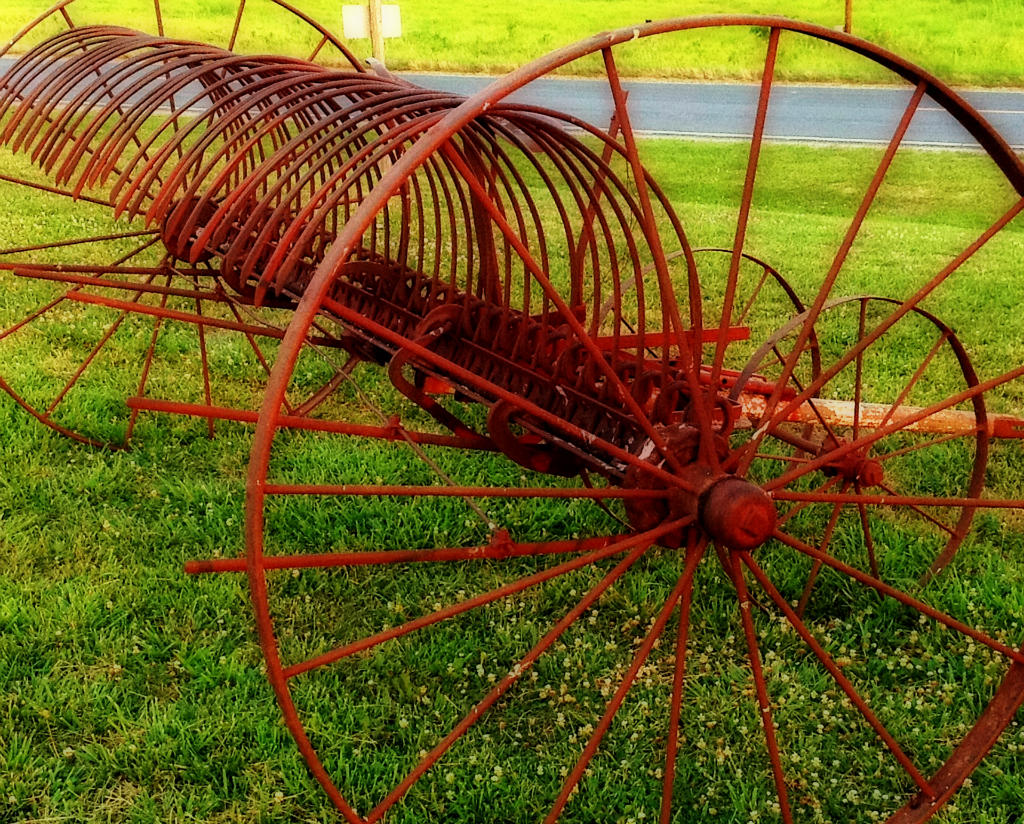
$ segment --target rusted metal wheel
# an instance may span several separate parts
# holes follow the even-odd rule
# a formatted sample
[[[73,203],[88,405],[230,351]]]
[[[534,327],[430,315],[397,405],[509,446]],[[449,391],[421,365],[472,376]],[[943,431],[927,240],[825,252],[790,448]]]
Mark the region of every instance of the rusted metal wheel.
[[[693,820],[730,805],[708,793],[722,778],[754,787],[735,806],[783,819],[925,821],[947,802],[1013,717],[1024,695],[1021,637],[997,619],[985,626],[928,578],[960,547],[977,508],[1017,509],[1021,500],[981,498],[989,439],[1019,436],[1019,421],[990,415],[1024,367],[979,378],[955,334],[925,308],[924,298],[1018,215],[1024,183],[1021,164],[981,118],[942,83],[887,52],[830,30],[768,18],[714,18],[653,23],[596,37],[525,66],[445,114],[413,122],[386,144],[399,157],[351,216],[305,289],[273,373],[256,432],[248,482],[246,568],[269,674],[290,728],[314,774],[350,822],[421,816],[480,817],[499,802],[545,820],[621,820],[641,809],[665,822]],[[908,103],[825,272],[800,290],[805,310],[737,323],[750,217],[778,46],[809,38],[864,56],[909,84]],[[676,209],[663,198],[634,138],[616,65],[619,50],[640,49],[647,37],[705,30],[752,34],[768,51],[725,275],[706,279]],[[929,279],[907,278],[882,298],[845,298],[838,277],[919,105],[926,96],[963,125],[994,163],[1008,204]],[[300,465],[296,440],[277,423],[298,342],[318,317],[387,351],[393,380],[453,391],[462,402],[431,414],[463,442],[420,447],[355,474],[343,466]],[[592,57],[603,61],[615,118],[605,129],[508,99],[564,64]],[[971,720],[953,720],[946,686],[934,693],[914,666],[900,689],[919,696],[912,731],[891,710],[892,673],[923,638],[927,658],[957,667],[966,649],[983,650],[1000,672],[986,684],[966,674]],[[352,293],[385,275],[357,262],[370,242],[398,226],[385,251],[401,294],[416,293],[415,321],[401,326],[356,310]],[[373,414],[392,421],[409,446],[429,436],[412,432],[414,392],[378,394]],[[477,747],[495,748],[528,797],[484,791],[502,777],[473,767]],[[464,537],[431,530],[429,513],[461,499],[468,519]],[[316,547],[295,546],[286,525],[313,518],[335,526]],[[511,461],[470,472],[460,450],[501,450]],[[579,505],[567,506],[562,523],[550,514],[549,499],[590,500],[606,510],[580,520]],[[868,615],[862,646],[833,638],[833,629],[858,624],[858,610]],[[949,462],[948,485],[931,488],[920,467],[932,460]],[[442,188],[454,208],[440,214],[412,204]],[[385,608],[398,578],[409,583],[412,603]],[[774,319],[781,332],[759,332],[748,350],[736,345],[759,323]],[[910,366],[884,363],[894,341],[911,349]],[[301,612],[299,598],[340,605],[338,611]],[[629,649],[616,660],[595,647],[598,636]],[[374,512],[391,526],[406,516],[423,529],[377,529]],[[886,398],[874,396],[894,370],[902,376]],[[716,682],[728,711],[711,717]],[[388,448],[339,442],[335,451]],[[613,305],[599,325],[592,321],[607,297]],[[572,393],[604,403],[599,414]],[[544,482],[543,473],[584,480]],[[784,273],[794,261],[770,259]]]
[[[88,54],[103,37],[123,30],[91,24],[111,17],[105,3],[64,0],[31,21],[0,53],[1,57],[17,42],[21,51],[46,35],[59,37],[36,47],[35,56],[3,79],[19,91],[5,105],[3,141],[25,156],[13,158],[0,178],[11,242],[0,247],[0,264],[8,280],[0,329],[0,386],[39,421],[64,434],[94,445],[122,446],[131,438],[141,410],[205,415],[210,435],[215,431],[208,407],[242,405],[244,410],[221,410],[221,416],[252,415],[279,339],[290,317],[221,287],[207,259],[189,263],[178,256],[180,243],[153,214],[154,203],[141,173],[160,161],[164,144],[124,127],[135,122],[123,116],[141,96],[149,96],[147,114],[184,109],[183,125],[218,101],[229,100],[246,79],[205,88],[202,60],[166,69],[167,92],[153,95],[156,74],[123,72],[120,77],[102,73],[102,61],[47,81],[52,64]],[[252,40],[251,16],[257,7],[273,10],[270,19],[287,29],[305,30],[309,48],[301,57],[362,71],[362,67],[335,34],[283,0],[238,0],[217,46],[229,49]],[[194,34],[196,21],[180,18],[181,6],[156,0],[140,10],[148,15],[146,30],[167,39]],[[121,50],[107,58],[143,61],[155,46],[126,39]],[[72,196],[80,203],[74,224],[69,227],[51,207]],[[253,386],[250,399],[225,398],[224,383]],[[73,134],[95,138],[120,119],[119,127],[99,146],[71,140]],[[300,412],[316,404],[316,389],[307,387],[304,397],[293,399],[292,410]],[[35,105],[17,114],[21,94],[36,96]],[[132,220],[141,213],[148,216],[148,226]],[[336,348],[337,341],[320,340],[321,347]],[[191,131],[206,125],[200,116]],[[32,353],[47,351],[42,363]]]
[[[885,497],[893,498],[909,520],[917,519],[934,527],[933,560],[920,570],[924,580],[944,569],[968,533],[976,508],[956,505],[956,499],[980,499],[994,426],[989,424],[982,393],[971,394],[980,382],[965,348],[951,328],[923,309],[917,306],[848,360],[850,342],[864,340],[869,330],[879,328],[901,301],[894,298],[860,296],[835,299],[825,304],[817,325],[829,331],[824,368],[820,343],[816,349],[817,361],[805,368],[812,376],[804,384],[821,383],[814,401],[791,420],[768,425],[760,451],[751,457],[749,471],[774,493],[775,500],[800,503],[788,514],[817,525],[817,535],[805,539],[825,553],[845,506],[859,519],[870,572],[880,578],[868,508],[869,502]],[[739,399],[746,375],[781,373],[808,312],[796,316],[760,346],[730,393]],[[893,352],[908,343],[929,348],[897,396],[889,403],[875,405],[865,400],[874,388],[885,384],[884,372],[893,368]],[[884,430],[890,423],[962,392],[970,399],[969,406],[928,415],[851,450],[845,447],[859,439],[862,432]],[[803,474],[799,465],[828,455],[820,464],[819,489],[786,487]],[[816,558],[800,598],[798,612],[803,613],[822,563]],[[943,495],[937,497],[927,464],[944,466]],[[814,511],[814,504],[826,504],[826,511]],[[828,400],[838,395],[852,398],[848,401]],[[832,374],[829,379],[820,378],[823,368]],[[942,509],[930,509],[942,497]]]

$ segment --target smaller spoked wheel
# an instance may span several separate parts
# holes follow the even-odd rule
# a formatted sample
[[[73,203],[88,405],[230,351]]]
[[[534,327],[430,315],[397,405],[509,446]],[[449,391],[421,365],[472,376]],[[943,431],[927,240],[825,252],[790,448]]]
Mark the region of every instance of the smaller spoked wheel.
[[[983,394],[976,391],[979,380],[962,343],[948,326],[920,307],[903,313],[900,300],[866,296],[837,299],[826,305],[816,321],[814,339],[805,334],[808,313],[798,315],[773,334],[756,351],[731,390],[731,398],[742,406],[752,434],[735,450],[730,463],[756,481],[782,505],[780,516],[790,532],[828,555],[831,546],[860,545],[862,568],[879,577],[878,537],[892,530],[905,530],[916,537],[912,555],[901,549],[898,563],[903,573],[929,577],[947,565],[968,533],[984,485],[990,435]],[[745,383],[751,378],[780,388],[764,395],[745,391]],[[800,599],[800,610],[806,607],[820,563],[816,563]],[[906,363],[917,364],[907,375]]]
[[[121,447],[131,441],[142,413],[165,413],[206,419],[204,430],[213,436],[217,419],[251,421],[290,313],[283,309],[257,308],[225,289],[217,271],[207,263],[191,264],[167,253],[158,230],[141,229],[110,221],[102,205],[80,204],[77,222],[96,233],[68,238],[59,205],[54,219],[54,198],[46,194],[18,198],[23,210],[11,227],[35,220],[38,243],[22,246],[13,243],[0,250],[4,294],[0,307],[0,387],[39,422],[65,435],[96,446]],[[340,341],[316,329],[309,336],[304,357],[306,381],[289,394],[288,413],[306,418],[333,392],[351,363]]]
[[[163,188],[184,156],[180,142],[216,118],[215,104],[238,94],[215,68],[185,84],[175,59],[152,60],[164,38],[201,36],[225,52],[194,44],[191,71],[205,58],[213,62],[235,49],[256,51],[269,29],[278,33],[291,51],[310,61],[362,71],[363,67],[331,31],[286,2],[241,0],[199,29],[192,13],[170,0],[130,3],[120,9],[122,29],[97,24],[110,23],[108,4],[67,0],[51,7],[19,32],[6,50],[24,53],[2,78],[4,144],[25,154],[8,157],[0,177],[3,217],[0,229],[0,387],[40,422],[70,437],[98,446],[122,447],[131,439],[143,411],[203,417],[212,436],[217,418],[251,421],[290,312],[259,306],[225,284],[219,254],[190,258],[156,202],[180,203],[181,192]],[[307,342],[310,382],[289,399],[288,413],[306,417],[338,386],[347,358],[338,341],[313,330]],[[91,62],[82,74],[64,67],[101,46],[117,45],[118,38],[130,44],[122,62]],[[133,64],[148,77],[143,83],[131,74]],[[133,40],[132,27],[151,35]]]

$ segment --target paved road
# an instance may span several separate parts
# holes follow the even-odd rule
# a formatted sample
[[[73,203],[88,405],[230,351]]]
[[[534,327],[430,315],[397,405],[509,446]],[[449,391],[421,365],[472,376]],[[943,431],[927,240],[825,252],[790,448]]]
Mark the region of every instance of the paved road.
[[[765,130],[770,138],[807,142],[871,143],[888,141],[910,96],[910,89],[891,88],[779,85],[774,88]],[[751,129],[758,91],[757,85],[626,81],[631,118],[635,129],[649,134],[726,138],[748,137]],[[515,98],[521,101],[565,111],[605,127],[610,120],[611,106],[605,80],[543,78]],[[1024,91],[976,91],[965,95],[993,124],[1016,150],[1024,150]],[[926,99],[914,120],[905,141],[912,144],[940,147],[975,146],[969,135],[940,108]],[[423,86],[465,94],[472,93],[487,84],[490,78],[476,76],[407,74],[406,78]],[[0,73],[5,72],[12,60],[1,59]]]
[[[788,85],[774,86],[765,132],[776,139],[812,142],[888,142],[911,95],[911,90],[898,88]],[[629,108],[634,128],[648,133],[729,138],[750,136],[759,88],[753,84],[625,82],[623,86],[630,91]],[[605,80],[546,78],[535,83],[519,100],[566,111],[596,123],[607,124],[612,114]],[[1024,91],[977,91],[964,94],[1016,150],[1024,149]],[[940,107],[926,99],[917,113],[906,138],[908,143],[942,147],[976,146],[971,136]],[[467,94],[479,89],[489,81],[473,76],[408,74],[404,77],[421,85]]]

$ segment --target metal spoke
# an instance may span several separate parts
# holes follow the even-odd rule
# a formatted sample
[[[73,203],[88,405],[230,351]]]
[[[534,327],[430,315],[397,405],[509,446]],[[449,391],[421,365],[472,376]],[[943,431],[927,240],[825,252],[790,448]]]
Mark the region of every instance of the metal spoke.
[[[162,324],[162,318],[156,316],[154,323],[136,393],[138,397],[144,397],[155,352],[156,344]],[[126,443],[131,439],[140,409],[132,408],[130,414],[125,436]],[[160,307],[165,307],[170,295],[166,293],[161,296]],[[165,282],[169,285],[172,277],[168,275]]]
[[[386,485],[340,484],[296,484],[268,483],[265,487],[266,494],[301,495],[356,496],[439,497],[506,498],[581,499],[664,499],[670,496],[669,490],[645,489],[630,489],[613,487],[599,488],[456,486],[420,486],[400,484]]]
[[[881,419],[880,426],[885,426],[909,395],[913,388],[921,378],[933,359],[951,336],[950,330],[944,329],[914,372]],[[860,336],[863,337],[863,329]]]
[[[201,374],[203,385],[204,401],[207,406],[213,406],[208,356],[206,343],[205,324],[202,319],[204,317],[201,299],[197,296],[194,300],[197,315],[201,320],[195,324],[200,353]],[[215,434],[214,417],[207,417],[208,437],[213,438]],[[198,290],[198,279],[193,279]]]
[[[1024,664],[1024,654],[962,623],[940,611],[873,577],[818,551],[818,550],[791,536],[776,530],[773,536],[784,544],[812,558],[819,559],[824,564],[866,586],[871,588],[908,606],[937,622],[977,641],[1019,664]]]
[[[0,256],[28,252],[46,251],[52,249],[77,245],[119,240],[144,236],[151,237],[160,234],[155,230],[140,230],[136,231],[93,236],[26,246],[16,247],[0,250]]]
[[[741,552],[738,557],[754,574],[763,590],[783,613],[789,623],[811,649],[821,663],[885,744],[903,768],[918,786],[930,798],[934,798],[935,794],[928,782],[907,756],[893,737],[875,715],[838,666],[814,637],[798,613],[794,611],[782,596],[764,571],[747,552]]]
[[[852,436],[855,440],[859,435],[862,392],[863,359],[864,351],[858,352],[855,361],[854,402]],[[859,309],[857,340],[863,339],[865,332],[867,299],[861,299]]]
[[[490,543],[481,546],[408,550],[387,550],[264,556],[262,563],[264,570],[320,569],[372,565],[386,565],[412,563],[491,560],[559,554],[576,554],[600,550],[613,543],[625,540],[630,536],[624,535],[596,538],[529,543],[513,542],[505,532],[494,535]],[[184,569],[187,574],[196,574],[246,571],[246,558],[213,558],[186,562]]]
[[[386,813],[431,766],[526,672],[547,649],[600,598],[603,593],[615,583],[646,550],[647,545],[642,543],[615,567],[576,604],[494,687],[420,762],[374,809],[367,817],[367,824],[380,820]]]
[[[558,820],[571,794],[578,784],[637,676],[640,670],[663,631],[680,598],[691,591],[695,570],[703,554],[703,547],[694,546],[688,552],[685,570],[665,602],[646,636],[634,656],[615,693],[609,701],[604,714],[601,718],[574,767],[567,777],[555,802],[545,819],[545,824],[552,824]]]
[[[765,489],[774,490],[785,486],[798,478],[854,451],[868,447],[885,437],[939,412],[976,397],[1024,376],[1024,364],[996,377],[972,386],[941,401],[919,410],[857,439],[852,440],[810,461],[804,465],[796,467],[766,484]]]
[[[873,576],[880,579],[880,573],[874,541],[870,528],[867,509],[863,504],[858,503],[857,506],[860,522],[868,555],[869,567]],[[859,482],[855,481],[854,483],[856,494],[863,494]]]
[[[536,573],[487,592],[360,640],[340,647],[323,654],[283,669],[284,678],[289,678],[332,663],[354,654],[377,646],[385,642],[494,601],[517,593],[543,582],[637,547],[645,549],[663,535],[686,524],[687,520],[679,520],[653,530],[630,537],[604,548],[573,559],[550,569]]]
[[[675,331],[676,342],[679,347],[685,373],[693,398],[702,398],[698,377],[699,359],[694,356],[699,351],[702,329],[694,329],[693,343],[688,341],[671,282],[666,255],[661,240],[647,184],[647,175],[641,161],[626,103],[626,94],[622,88],[612,49],[602,49],[605,70],[615,107],[615,122],[621,131],[641,207],[644,224],[644,235],[647,239],[653,256],[663,314],[668,316],[669,322]],[[700,446],[701,453],[715,468],[718,464],[718,457],[710,446],[714,434],[708,404],[694,403],[699,427],[703,435]],[[663,361],[667,364],[670,348],[667,342],[663,344]],[[642,350],[644,329],[640,323],[638,345]],[[720,331],[719,339],[728,337],[726,329]],[[692,254],[687,256],[688,267],[693,265]],[[640,288],[643,282],[638,279],[635,284]],[[777,30],[773,30],[773,36],[777,37]]]
[[[678,750],[678,742],[683,688],[685,677],[685,664],[688,646],[692,597],[692,575],[691,582],[682,592],[676,644],[672,691],[670,701],[669,731],[667,737],[660,820],[661,824],[669,824],[671,818],[674,783]],[[688,537],[687,556],[695,552],[703,554],[707,545],[706,537],[697,538],[692,531]]]
[[[82,376],[129,315],[130,310],[124,309],[118,315],[75,371],[71,377],[57,394],[41,415],[45,418],[50,417],[57,407]],[[142,291],[137,291],[132,299],[134,303],[142,297]],[[156,275],[150,275],[145,283],[149,283]]]
[[[724,560],[729,564],[727,568],[735,587],[748,654],[766,744],[783,821],[787,824],[792,824],[792,815],[789,804],[787,786],[777,741],[769,697],[763,671],[757,639],[750,610],[751,602],[737,554],[724,554]]]
[[[836,280],[859,233],[865,218],[889,169],[927,87],[927,83],[921,82],[917,86],[908,104],[855,214],[799,332],[797,342],[766,405],[768,420],[761,428],[762,433],[769,426],[778,424],[786,415],[776,408],[781,398],[781,392],[795,368],[797,360],[831,292]],[[819,387],[820,378],[797,396],[806,395],[811,396]],[[749,457],[740,464],[744,471],[749,465]],[[794,402],[790,401],[782,409],[795,408]],[[761,437],[754,437],[751,442],[755,448]]]
[[[779,28],[772,28],[770,32],[750,147],[731,257],[721,316],[721,330],[727,329],[731,325],[739,270],[745,243],[748,222],[770,95],[773,82],[780,32]],[[711,377],[712,385],[717,385],[723,364],[727,340],[721,332],[715,346]]]
[[[816,560],[812,565],[796,611],[798,615],[803,616],[815,582],[821,567],[821,562]],[[836,526],[842,511],[842,503],[833,504],[833,509],[825,529],[819,549],[822,553],[827,553]],[[844,482],[840,494],[850,487],[850,482]]]

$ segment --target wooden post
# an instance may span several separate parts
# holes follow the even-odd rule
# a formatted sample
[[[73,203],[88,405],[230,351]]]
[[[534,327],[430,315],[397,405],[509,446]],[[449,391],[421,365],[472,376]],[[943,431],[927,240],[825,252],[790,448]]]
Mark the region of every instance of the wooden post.
[[[382,5],[381,0],[368,0],[369,26],[371,45],[372,56],[383,64],[385,61],[385,57],[382,14]]]
[[[853,0],[845,0],[845,7],[844,32],[847,33],[852,33],[852,24]]]

